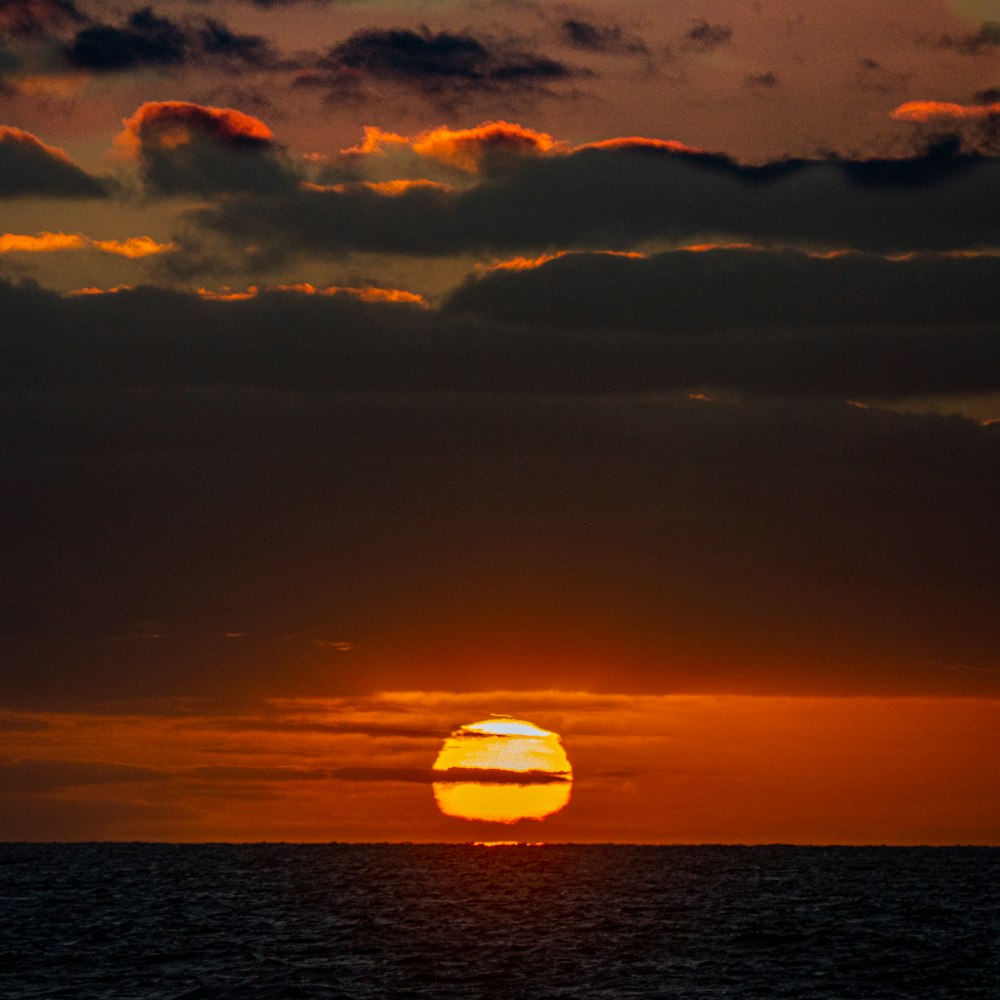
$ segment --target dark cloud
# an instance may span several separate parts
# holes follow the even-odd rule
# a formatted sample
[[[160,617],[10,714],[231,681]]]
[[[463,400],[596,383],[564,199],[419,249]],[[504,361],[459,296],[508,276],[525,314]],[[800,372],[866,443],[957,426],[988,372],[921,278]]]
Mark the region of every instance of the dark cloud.
[[[780,82],[776,74],[772,71],[768,71],[760,74],[749,74],[744,79],[744,84],[749,87],[756,88],[772,89],[778,86]]]
[[[539,784],[565,783],[568,779],[564,775],[535,770],[523,772],[517,772],[504,769],[455,767],[443,770],[434,770],[429,768],[365,767],[352,767],[331,770],[330,776],[340,780],[364,782],[381,781],[428,784],[437,783],[473,783],[530,785]]]
[[[1000,210],[993,195],[1000,177],[1000,159],[960,153],[956,141],[943,141],[916,157],[888,160],[781,160],[758,167],[742,166],[723,156],[680,151],[652,144],[625,140],[602,148],[582,148],[570,154],[527,158],[517,169],[459,191],[415,187],[391,199],[360,185],[340,191],[294,191],[277,198],[227,203],[206,209],[195,218],[203,225],[245,245],[266,243],[273,254],[338,254],[346,250],[426,254],[522,252],[527,249],[587,247],[629,249],[641,240],[663,238],[685,242],[717,241],[721,238],[891,252],[994,247],[1000,239]]]
[[[951,49],[964,55],[975,56],[986,54],[1000,45],[1000,22],[994,21],[987,21],[982,23],[977,33],[962,36],[942,35],[932,38],[926,35],[920,36],[919,41],[923,44],[928,44],[941,48]]]
[[[72,760],[26,758],[12,761],[0,762],[0,792],[45,792],[63,788],[127,782],[143,782],[164,780],[167,776],[164,772],[155,769],[114,763]]]
[[[249,782],[304,781],[327,780],[337,775],[328,768],[311,768],[284,766],[263,767],[259,766],[217,765],[205,765],[187,769],[182,772],[183,776],[215,782]]]
[[[18,68],[21,64],[21,59],[4,43],[0,41],[0,74],[7,73]]]
[[[529,90],[578,75],[577,71],[562,63],[539,54],[524,50],[513,44],[476,37],[470,33],[432,32],[425,27],[421,29],[367,29],[357,32],[330,50],[317,64],[321,76],[303,78],[303,82],[318,83],[336,88],[357,86],[367,81],[385,81],[405,84],[431,94],[477,91],[493,92]]]
[[[259,35],[237,33],[221,22],[207,17],[194,34],[200,52],[207,56],[244,63],[257,69],[275,68],[279,63],[278,56],[272,45]]]
[[[187,56],[187,38],[183,29],[168,19],[156,15],[150,7],[131,12],[122,28],[104,24],[94,24],[81,29],[65,49],[66,57],[73,65],[97,71],[119,71],[145,66],[169,66],[182,64]]]
[[[599,25],[586,20],[571,18],[567,18],[560,23],[560,33],[563,40],[572,47],[593,52],[634,55],[648,55],[648,48],[640,38],[629,34],[619,24]]]
[[[776,357],[786,351],[791,376],[797,336],[778,331],[813,329],[808,349],[815,352],[829,335],[825,351],[842,354],[840,369],[857,363],[856,376],[867,368],[886,394],[924,391],[914,381],[904,388],[902,380],[917,378],[918,360],[896,341],[913,335],[918,354],[931,358],[948,356],[943,339],[938,353],[927,342],[939,329],[942,337],[971,336],[951,360],[965,359],[968,377],[985,376],[981,387],[994,385],[1000,376],[1000,353],[994,353],[985,332],[1000,309],[1000,257],[942,259],[934,254],[899,261],[855,253],[820,260],[802,253],[736,249],[717,249],[703,252],[675,251],[640,259],[602,254],[571,254],[534,268],[492,271],[458,289],[445,305],[446,311],[469,312],[508,322],[571,329],[636,329],[678,336],[739,329],[751,351],[760,356],[764,344],[757,337],[771,338]],[[885,362],[872,369],[873,355],[861,360],[857,351],[885,352]],[[835,343],[850,330],[858,331],[857,342],[839,349]],[[898,347],[908,358],[901,374],[890,359]],[[741,349],[733,342],[723,355],[734,362]],[[871,391],[856,381],[851,388],[839,385],[834,391]],[[724,288],[725,295],[712,295],[713,288]],[[719,371],[719,382],[733,385]],[[923,377],[934,378],[930,367]]]
[[[119,138],[119,143],[137,159],[144,182],[149,191],[163,195],[195,193],[246,192],[274,193],[294,189],[300,179],[266,125],[258,119],[233,109],[208,107],[186,102],[147,102],[125,124],[125,130]],[[184,142],[176,141],[179,134],[184,136]]]
[[[12,326],[3,339],[2,387],[44,393],[35,404],[60,426],[66,445],[102,438],[123,449],[139,446],[146,435],[171,447],[198,447],[198,425],[211,411],[213,387],[230,386],[243,393],[238,422],[219,428],[217,446],[238,446],[246,433],[267,431],[254,414],[255,390],[326,393],[455,391],[664,392],[711,384],[736,391],[852,398],[995,391],[1000,381],[1000,357],[991,324],[1000,310],[1000,263],[997,259],[888,261],[858,256],[818,261],[796,253],[672,252],[641,261],[597,254],[572,256],[524,271],[496,271],[456,291],[440,313],[411,306],[273,292],[245,302],[205,302],[193,296],[147,290],[67,301],[28,289],[6,288],[2,301]],[[187,416],[165,397],[141,431],[112,409],[105,424],[82,420],[65,424],[47,409],[44,392],[137,386],[202,386],[205,396],[189,401]],[[41,439],[18,415],[14,397],[3,406],[6,429],[0,438],[15,448]],[[299,425],[274,424],[269,437],[291,446]],[[317,423],[315,441],[327,440]]]
[[[933,275],[920,261],[814,260],[778,255],[688,253],[649,259],[566,258],[530,271],[488,274],[441,310],[279,292],[231,303],[154,290],[66,299],[31,287],[2,287],[0,443],[6,585],[0,593],[0,696],[9,707],[161,694],[314,696],[430,685],[458,691],[483,685],[475,664],[490,662],[503,685],[628,690],[994,693],[999,675],[971,669],[994,664],[997,641],[994,529],[1000,434],[960,417],[908,416],[844,402],[927,392],[998,391],[994,263],[953,260]],[[357,638],[350,656],[279,638],[290,633]],[[107,639],[148,618],[165,637],[142,645]],[[221,623],[253,622],[254,634],[227,640]],[[755,324],[772,308],[784,326]],[[515,295],[525,305],[513,314],[500,303]]]
[[[89,174],[71,161],[62,151],[49,146],[28,132],[6,126],[0,125],[0,197],[38,196],[43,197],[106,197],[110,190],[107,182]]]
[[[98,72],[117,72],[148,67],[167,67],[210,62],[234,64],[258,70],[274,69],[283,65],[272,45],[259,35],[237,33],[216,19],[204,18],[179,23],[158,15],[149,6],[131,13],[120,27],[103,23],[90,24],[79,31],[63,50],[67,59],[72,65]]]
[[[851,84],[852,88],[856,90],[886,94],[903,92],[907,87],[912,74],[892,71],[877,61],[869,57],[858,60],[856,73]]]
[[[694,23],[684,37],[686,47],[701,52],[709,52],[730,42],[733,34],[732,26],[708,22],[703,18]]]
[[[210,728],[221,728],[242,732],[254,731],[302,733],[319,733],[331,735],[362,735],[377,739],[440,739],[440,732],[436,729],[432,729],[374,723],[298,722],[264,719],[240,719],[212,724]],[[199,722],[199,729],[204,725]]]

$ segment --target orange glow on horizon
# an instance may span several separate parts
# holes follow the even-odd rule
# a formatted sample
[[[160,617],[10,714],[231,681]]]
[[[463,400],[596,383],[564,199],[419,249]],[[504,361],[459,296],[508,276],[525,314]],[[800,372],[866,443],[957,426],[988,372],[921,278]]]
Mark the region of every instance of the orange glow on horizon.
[[[1000,698],[599,694],[566,690],[463,692],[412,690],[315,699],[281,699],[224,706],[177,698],[122,706],[120,713],[0,711],[6,759],[0,763],[0,809],[6,839],[47,840],[457,842],[505,840],[522,828],[458,822],[437,807],[431,790],[441,773],[429,767],[456,717],[486,719],[488,705],[516,703],[530,716],[541,712],[573,747],[572,807],[546,819],[545,838],[576,843],[1000,844],[1000,780],[995,735],[1000,729]],[[557,774],[521,787],[517,772],[507,772],[500,789],[567,789]],[[527,840],[540,840],[538,827],[529,823]],[[465,771],[454,777],[472,785]]]

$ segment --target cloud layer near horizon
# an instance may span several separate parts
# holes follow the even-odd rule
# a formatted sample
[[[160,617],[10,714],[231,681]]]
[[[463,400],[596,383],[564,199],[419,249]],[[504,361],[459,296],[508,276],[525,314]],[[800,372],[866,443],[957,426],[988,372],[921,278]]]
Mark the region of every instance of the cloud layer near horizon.
[[[5,698],[33,704],[59,690],[70,702],[118,695],[352,690],[408,680],[462,687],[479,683],[469,664],[490,662],[510,679],[636,690],[991,692],[996,690],[993,550],[989,545],[1000,437],[970,420],[845,406],[847,399],[982,391],[996,386],[997,347],[986,299],[952,323],[922,299],[928,261],[815,260],[797,254],[671,252],[654,258],[564,257],[532,269],[488,272],[441,308],[281,290],[226,302],[156,289],[69,298],[29,287],[1,288],[6,316],[2,432],[10,586],[4,595]],[[958,308],[970,287],[995,287],[993,259],[946,261]],[[558,306],[595,314],[586,295],[639,305],[585,326]],[[762,304],[761,267],[771,276],[778,326],[745,323]],[[778,307],[792,292],[827,307],[810,318]],[[699,298],[691,262],[710,276]],[[726,275],[725,310],[713,282]]]

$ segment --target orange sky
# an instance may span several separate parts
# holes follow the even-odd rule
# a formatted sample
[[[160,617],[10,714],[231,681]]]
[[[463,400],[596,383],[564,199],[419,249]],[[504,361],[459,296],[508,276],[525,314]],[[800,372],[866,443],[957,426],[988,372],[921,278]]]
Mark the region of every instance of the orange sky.
[[[513,836],[580,842],[1000,843],[997,487],[1000,473],[1000,23],[996,0],[767,0],[587,0],[569,5],[471,0],[205,3],[201,0],[4,0],[0,5],[0,695],[0,839],[461,841],[510,838],[513,832],[443,816],[433,802],[431,765],[454,727],[503,712],[561,733],[576,780],[568,807]]]
[[[4,839],[92,839],[198,841],[456,841],[514,839],[550,842],[1000,844],[1000,769],[994,745],[1000,726],[1000,700],[949,698],[828,698],[593,695],[575,692],[499,692],[464,695],[429,692],[400,692],[355,699],[275,701],[258,712],[201,714],[191,705],[158,706],[159,715],[22,713],[4,716],[6,760],[0,766]],[[524,821],[511,827],[446,818],[434,806],[430,769],[445,737],[457,724],[488,716],[490,712],[511,712],[559,732],[576,776],[568,808],[542,822]]]

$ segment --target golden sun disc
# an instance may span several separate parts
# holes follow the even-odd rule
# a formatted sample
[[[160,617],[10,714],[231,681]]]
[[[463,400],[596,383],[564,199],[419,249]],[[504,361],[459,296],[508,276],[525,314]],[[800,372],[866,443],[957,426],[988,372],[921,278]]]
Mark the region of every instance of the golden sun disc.
[[[541,820],[561,810],[569,802],[572,782],[572,769],[558,735],[526,721],[506,716],[495,716],[490,719],[463,725],[447,738],[432,768],[442,776],[432,784],[436,801],[443,814],[465,819],[512,824],[523,819]]]

